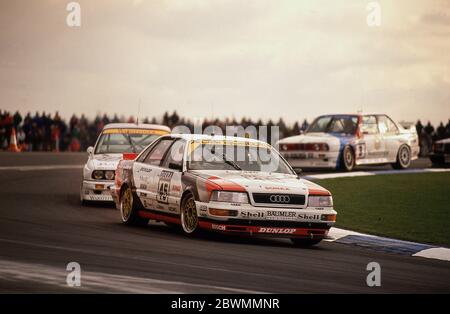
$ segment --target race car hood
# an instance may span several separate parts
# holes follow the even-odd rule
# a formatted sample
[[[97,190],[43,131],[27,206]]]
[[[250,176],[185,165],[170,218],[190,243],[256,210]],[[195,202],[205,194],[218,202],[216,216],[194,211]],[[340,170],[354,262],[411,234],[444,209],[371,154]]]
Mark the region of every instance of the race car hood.
[[[316,133],[308,133],[290,137],[285,138],[279,141],[278,144],[281,150],[283,144],[297,144],[320,143],[326,143],[330,147],[330,151],[338,151],[340,148],[342,143],[347,143],[355,137],[336,133],[328,133],[318,132]]]
[[[191,172],[213,183],[219,185],[223,190],[240,191],[246,191],[252,193],[274,193],[297,194],[307,194],[308,189],[305,183],[294,175],[292,175],[277,173],[242,171],[212,170],[197,170]]]
[[[122,158],[122,154],[94,154],[92,158],[92,163],[93,169],[98,170],[114,170],[116,169],[119,162]]]

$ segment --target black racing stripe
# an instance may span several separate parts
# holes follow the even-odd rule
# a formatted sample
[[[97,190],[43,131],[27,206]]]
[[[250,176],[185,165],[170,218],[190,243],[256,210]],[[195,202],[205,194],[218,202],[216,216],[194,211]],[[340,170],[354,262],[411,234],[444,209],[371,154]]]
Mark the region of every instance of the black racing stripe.
[[[289,221],[262,220],[250,220],[230,218],[227,220],[216,220],[208,218],[203,217],[199,217],[199,221],[203,221],[218,224],[236,225],[247,226],[275,227],[295,228],[328,229],[331,227],[326,223],[322,223]]]

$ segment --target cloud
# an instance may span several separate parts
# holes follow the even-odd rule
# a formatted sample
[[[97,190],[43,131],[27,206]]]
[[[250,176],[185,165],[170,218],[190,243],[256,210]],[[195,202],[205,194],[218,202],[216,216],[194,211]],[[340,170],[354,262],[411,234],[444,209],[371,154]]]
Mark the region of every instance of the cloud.
[[[436,120],[450,115],[448,76],[450,41],[444,40],[448,34],[448,16],[445,2],[437,2],[433,9],[421,1],[380,1],[382,8],[382,25],[378,28],[369,28],[366,23],[366,3],[358,1],[333,2],[327,1],[250,1],[156,0],[148,1],[80,0],[82,11],[82,28],[73,30],[65,25],[65,1],[17,1],[0,3],[0,108],[34,110],[40,108],[50,111],[57,109],[68,117],[74,110],[83,111],[92,116],[98,111],[127,114],[141,98],[145,115],[161,115],[166,110],[176,110],[190,117],[214,114],[220,116],[246,116],[278,119],[279,115],[291,122],[329,112],[354,112],[362,107],[368,111],[383,110],[401,119],[412,120],[421,116]]]

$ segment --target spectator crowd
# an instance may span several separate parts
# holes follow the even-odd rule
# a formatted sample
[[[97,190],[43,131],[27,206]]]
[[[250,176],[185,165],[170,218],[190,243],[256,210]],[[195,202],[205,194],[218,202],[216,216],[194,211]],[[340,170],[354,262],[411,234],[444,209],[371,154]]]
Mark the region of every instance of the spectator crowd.
[[[135,123],[135,119],[131,117],[127,119],[116,114],[111,119],[108,115],[96,116],[92,121],[83,114],[79,116],[74,114],[67,123],[57,112],[53,115],[45,112],[32,114],[28,113],[23,117],[19,111],[13,113],[0,110],[0,150],[5,150],[9,147],[12,130],[15,129],[18,145],[22,151],[82,151],[94,144],[105,124],[122,122]],[[266,124],[260,119],[256,121],[249,118],[243,118],[239,120],[227,118],[223,120],[215,119],[205,119],[201,122],[203,128],[214,125],[222,129],[225,135],[225,126],[235,126],[239,125],[245,128],[252,125],[257,129],[261,126],[266,126],[270,130],[270,126],[278,126],[280,138],[299,134],[307,128],[309,124],[306,119],[301,123],[297,122],[290,126],[285,123],[281,118],[277,121],[269,120]],[[431,148],[433,142],[437,140],[450,137],[450,118],[445,126],[442,122],[435,128],[429,122],[424,126],[419,119],[416,125],[416,129],[419,135],[422,155],[427,155]],[[172,128],[181,125],[187,126],[193,133],[195,125],[191,120],[181,117],[175,112],[170,114],[166,112],[160,120],[155,117],[151,119],[147,118],[140,122],[166,125]]]

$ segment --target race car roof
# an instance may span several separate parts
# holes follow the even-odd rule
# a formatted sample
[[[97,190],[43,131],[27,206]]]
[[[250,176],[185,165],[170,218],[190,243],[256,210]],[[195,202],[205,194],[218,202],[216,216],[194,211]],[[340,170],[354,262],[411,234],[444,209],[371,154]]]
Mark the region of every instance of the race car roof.
[[[240,141],[244,142],[261,143],[267,144],[266,142],[250,138],[240,137],[229,136],[217,135],[194,134],[171,134],[170,136],[175,138],[179,138],[183,139],[187,141],[208,140],[229,141]]]
[[[144,124],[138,123],[140,124],[130,123],[111,123],[104,126],[103,130],[110,129],[124,128],[131,129],[144,129],[161,130],[169,132],[172,130],[168,127],[163,125],[151,124]]]

